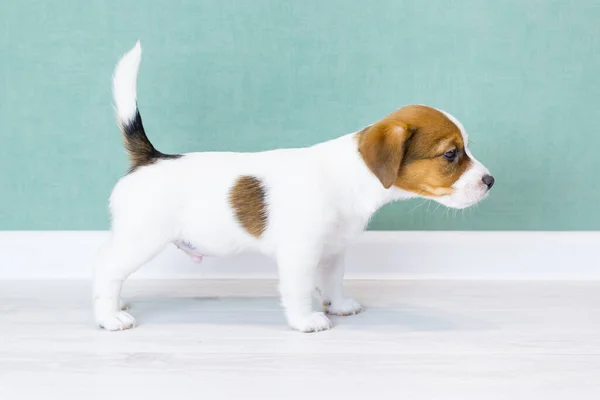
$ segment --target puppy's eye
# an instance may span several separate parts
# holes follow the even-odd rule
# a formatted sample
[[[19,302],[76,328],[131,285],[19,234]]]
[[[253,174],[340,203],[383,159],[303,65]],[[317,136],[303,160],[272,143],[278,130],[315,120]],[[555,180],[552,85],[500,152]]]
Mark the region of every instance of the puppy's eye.
[[[451,162],[455,160],[458,154],[457,150],[455,149],[453,149],[453,150],[445,152],[443,155],[444,157],[447,161]]]

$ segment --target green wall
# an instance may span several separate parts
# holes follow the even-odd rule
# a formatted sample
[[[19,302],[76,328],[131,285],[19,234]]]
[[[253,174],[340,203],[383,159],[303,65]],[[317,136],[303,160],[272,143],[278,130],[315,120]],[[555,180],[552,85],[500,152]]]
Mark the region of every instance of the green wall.
[[[250,151],[308,145],[357,130],[408,103],[425,103],[449,110],[465,124],[472,139],[472,151],[494,172],[497,182],[489,199],[474,209],[456,212],[416,200],[386,206],[374,219],[371,229],[592,230],[600,228],[600,183],[598,171],[600,156],[600,2],[588,0],[430,1],[245,1],[3,0],[0,17],[0,229],[106,229],[108,225],[107,200],[113,184],[128,168],[111,105],[110,78],[116,60],[140,38],[144,51],[139,84],[140,109],[151,140],[163,152],[222,150]]]

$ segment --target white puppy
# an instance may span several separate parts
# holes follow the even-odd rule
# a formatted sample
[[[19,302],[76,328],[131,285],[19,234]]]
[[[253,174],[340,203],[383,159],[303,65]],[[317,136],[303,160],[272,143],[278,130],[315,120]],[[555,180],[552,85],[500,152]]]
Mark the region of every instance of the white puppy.
[[[363,231],[374,212],[389,201],[420,197],[434,200],[449,207],[462,208],[475,204],[486,196],[494,181],[486,168],[472,156],[468,149],[468,138],[462,125],[448,113],[421,104],[404,107],[360,131],[306,148],[282,149],[257,153],[210,152],[167,155],[156,150],[147,138],[137,106],[136,83],[141,56],[140,42],[120,60],[115,70],[113,86],[117,117],[132,164],[129,173],[117,182],[110,200],[112,227],[110,240],[103,249],[95,269],[94,286],[94,310],[97,324],[108,330],[123,330],[135,326],[134,318],[120,308],[121,287],[126,278],[170,244],[174,244],[199,262],[203,256],[224,256],[247,250],[258,251],[275,259],[279,267],[281,299],[289,326],[303,332],[321,331],[333,327],[325,313],[313,311],[311,294],[318,288],[326,314],[351,315],[361,311],[361,304],[343,295],[342,284],[343,274],[342,255],[349,242]]]

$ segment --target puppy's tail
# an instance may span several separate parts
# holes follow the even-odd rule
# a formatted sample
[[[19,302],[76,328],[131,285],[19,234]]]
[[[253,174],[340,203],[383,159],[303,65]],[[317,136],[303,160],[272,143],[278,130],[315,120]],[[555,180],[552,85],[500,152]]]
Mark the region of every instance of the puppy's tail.
[[[121,129],[125,146],[131,162],[131,172],[138,167],[151,164],[160,159],[171,158],[177,158],[177,155],[170,155],[164,154],[155,149],[149,140],[145,132],[137,105],[137,78],[142,52],[139,40],[133,48],[122,57],[115,69],[113,77],[113,93],[117,122]]]

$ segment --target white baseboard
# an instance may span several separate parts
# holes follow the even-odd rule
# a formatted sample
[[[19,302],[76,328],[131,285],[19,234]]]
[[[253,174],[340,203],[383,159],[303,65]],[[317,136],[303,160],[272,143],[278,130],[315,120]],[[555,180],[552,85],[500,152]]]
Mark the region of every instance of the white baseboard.
[[[508,232],[492,231],[450,232],[416,231],[404,232],[395,231],[379,232],[371,231],[366,233],[346,253],[346,278],[375,279],[572,279],[600,280],[600,264],[599,260],[600,232]],[[0,231],[0,279],[90,279],[93,260],[107,233],[98,231]],[[260,255],[246,254],[221,259],[207,258],[200,264],[195,264],[182,252],[170,247],[135,274],[131,278],[163,279],[232,279],[236,278],[261,279],[276,278],[276,267],[272,261]]]

